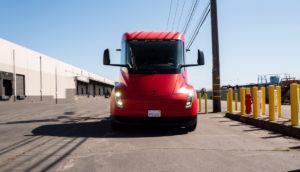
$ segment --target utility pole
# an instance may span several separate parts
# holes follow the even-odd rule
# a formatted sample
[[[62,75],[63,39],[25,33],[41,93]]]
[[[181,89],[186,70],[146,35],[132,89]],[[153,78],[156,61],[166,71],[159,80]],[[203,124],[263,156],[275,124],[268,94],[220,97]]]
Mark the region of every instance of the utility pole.
[[[217,0],[210,0],[211,12],[211,24],[212,44],[212,57],[213,61],[212,78],[213,84],[212,82],[213,92],[213,112],[221,112],[221,103],[220,84],[220,72],[219,49],[218,30],[217,8]]]

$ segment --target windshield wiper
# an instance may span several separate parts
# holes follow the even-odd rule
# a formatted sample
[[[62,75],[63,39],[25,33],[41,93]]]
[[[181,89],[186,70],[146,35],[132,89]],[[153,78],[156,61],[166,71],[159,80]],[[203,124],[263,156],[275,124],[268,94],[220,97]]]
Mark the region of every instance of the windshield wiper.
[[[137,66],[135,60],[132,50],[131,46],[129,49],[130,51],[130,57],[132,65],[134,70],[137,70]]]

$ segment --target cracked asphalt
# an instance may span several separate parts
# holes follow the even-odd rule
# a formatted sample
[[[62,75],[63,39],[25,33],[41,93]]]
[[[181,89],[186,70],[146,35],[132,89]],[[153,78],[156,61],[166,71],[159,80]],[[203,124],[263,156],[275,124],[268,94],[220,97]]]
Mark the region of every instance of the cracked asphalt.
[[[198,126],[196,131],[187,133],[181,128],[151,127],[128,127],[118,131],[112,131],[109,125],[109,103],[107,99],[101,98],[93,98],[88,100],[84,99],[72,103],[55,105],[38,103],[34,104],[0,104],[0,171],[256,171],[295,171],[300,170],[300,140],[287,137],[228,119],[224,117],[224,113],[199,114]]]

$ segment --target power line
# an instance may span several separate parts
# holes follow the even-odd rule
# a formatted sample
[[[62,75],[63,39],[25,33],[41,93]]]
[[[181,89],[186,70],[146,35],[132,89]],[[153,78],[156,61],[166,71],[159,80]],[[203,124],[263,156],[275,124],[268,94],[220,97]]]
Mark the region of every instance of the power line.
[[[179,0],[177,0],[176,5],[174,16],[172,26],[171,30],[172,28],[172,31],[175,25],[175,21],[177,16],[177,12],[178,8]]]
[[[184,1],[181,11],[178,23],[176,30],[178,31],[181,21],[183,12],[185,7],[186,1],[187,0],[184,0]]]
[[[173,0],[171,0],[170,5],[168,18],[166,28],[167,31],[168,29],[170,19],[170,17],[172,9]]]
[[[199,32],[209,13],[210,11],[210,2],[209,2],[202,14],[197,26],[194,31],[192,35],[190,40],[187,45],[187,49],[189,49],[193,43]]]
[[[210,11],[210,4],[209,2],[206,8],[202,14],[197,26],[194,31],[188,44],[187,45],[187,49],[189,49],[193,43],[199,32],[209,13]]]
[[[193,0],[189,9],[188,8],[188,13],[186,18],[184,24],[182,32],[184,32],[185,28],[186,28],[187,24],[190,19],[191,14],[196,3],[196,0]]]
[[[193,0],[189,9],[188,8],[188,13],[184,23],[183,30],[184,30],[188,22],[190,16],[193,8],[196,2],[196,0]]]
[[[191,21],[194,15],[194,13],[199,3],[199,0],[196,0],[194,4],[193,3],[193,7],[189,16],[188,15],[188,19],[186,25],[185,25],[183,33],[185,34],[187,31]]]

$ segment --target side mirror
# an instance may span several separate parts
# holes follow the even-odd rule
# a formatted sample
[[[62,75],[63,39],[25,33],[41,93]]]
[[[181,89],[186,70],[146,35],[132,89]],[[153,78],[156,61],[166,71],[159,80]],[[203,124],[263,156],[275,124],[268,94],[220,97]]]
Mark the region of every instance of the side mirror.
[[[205,63],[204,57],[204,53],[202,51],[198,50],[198,60],[197,61],[198,65],[204,65]]]
[[[111,64],[110,61],[110,56],[109,49],[105,49],[103,55],[103,64],[106,65],[112,66],[125,67],[129,67],[125,64]]]
[[[204,53],[202,51],[198,50],[198,55],[197,64],[187,64],[181,65],[181,69],[183,67],[189,67],[203,65],[205,64],[204,59]]]
[[[110,56],[109,49],[105,49],[103,55],[103,64],[106,65],[110,65]]]

